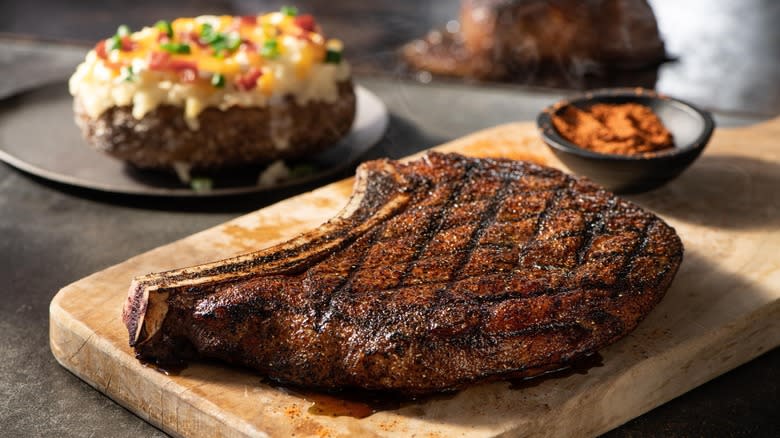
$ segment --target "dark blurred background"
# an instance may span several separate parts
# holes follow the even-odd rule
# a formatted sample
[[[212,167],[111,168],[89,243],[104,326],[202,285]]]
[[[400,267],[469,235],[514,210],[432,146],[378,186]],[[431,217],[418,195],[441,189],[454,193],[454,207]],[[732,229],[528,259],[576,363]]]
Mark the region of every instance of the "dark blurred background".
[[[515,85],[572,89],[633,85],[655,86],[659,91],[693,101],[709,109],[751,116],[772,116],[780,113],[780,0],[650,0],[668,53],[675,59],[656,68],[620,73],[606,73],[593,78],[563,77],[536,77]],[[123,23],[135,28],[150,24],[161,18],[207,14],[254,14],[294,3],[301,11],[315,14],[328,35],[338,37],[345,41],[348,56],[358,73],[414,76],[401,65],[397,52],[400,46],[458,17],[459,2],[455,0],[397,0],[375,1],[360,0],[298,1],[203,0],[161,1],[144,0],[62,1],[51,0],[19,1],[3,0],[0,18],[0,35],[17,37],[23,35],[38,39],[66,40],[74,43],[88,45],[115,32],[117,25]]]

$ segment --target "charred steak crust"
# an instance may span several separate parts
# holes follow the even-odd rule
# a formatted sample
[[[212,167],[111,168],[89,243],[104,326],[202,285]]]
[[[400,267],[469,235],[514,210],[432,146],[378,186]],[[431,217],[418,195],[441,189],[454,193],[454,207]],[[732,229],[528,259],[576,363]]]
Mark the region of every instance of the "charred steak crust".
[[[139,120],[134,117],[130,106],[112,107],[95,119],[85,112],[79,97],[74,100],[75,120],[83,135],[94,148],[140,168],[159,169],[171,169],[176,162],[186,163],[195,169],[212,170],[245,165],[266,163],[281,159],[294,159],[317,153],[334,144],[349,132],[356,113],[356,98],[351,80],[339,83],[339,98],[333,103],[314,101],[299,106],[291,96],[263,107],[232,107],[226,110],[207,108],[198,115],[198,129],[192,129],[187,125],[182,107],[165,104],[159,106]],[[289,145],[275,145],[278,140],[287,140]]]
[[[470,158],[454,154],[430,153],[421,159],[407,163],[385,160],[372,161],[359,166],[355,190],[345,210],[323,226],[286,243],[252,254],[205,265],[139,277],[133,282],[123,316],[138,358],[167,364],[203,356],[250,367],[278,381],[322,389],[357,388],[419,394],[458,388],[475,381],[533,374],[590,354],[628,334],[665,294],[682,260],[683,247],[675,231],[658,217],[584,179],[573,178],[557,170],[525,162]]]

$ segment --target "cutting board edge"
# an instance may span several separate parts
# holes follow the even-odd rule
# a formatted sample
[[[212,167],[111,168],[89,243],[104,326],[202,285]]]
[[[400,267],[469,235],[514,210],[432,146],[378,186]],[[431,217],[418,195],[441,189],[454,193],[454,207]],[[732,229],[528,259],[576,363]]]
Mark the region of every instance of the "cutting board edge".
[[[623,372],[617,379],[625,378],[638,367],[650,366],[648,360],[668,360],[669,357],[680,356],[680,352],[694,349],[698,352],[706,352],[709,356],[704,358],[689,354],[693,359],[682,365],[686,369],[696,368],[697,361],[704,365],[712,364],[713,357],[725,352],[733,353],[725,359],[718,362],[718,366],[710,368],[708,372],[700,375],[688,373],[674,376],[679,380],[684,380],[687,384],[678,386],[679,390],[671,391],[649,403],[641,407],[637,407],[633,416],[627,416],[622,420],[606,423],[604,427],[584,436],[599,436],[632,420],[740,366],[745,364],[771,350],[780,347],[780,297],[753,311],[744,313],[725,323],[709,334],[687,339],[673,348],[665,351],[657,357],[638,362],[634,368]],[[770,342],[757,341],[756,333],[769,334],[763,340]],[[738,345],[743,353],[736,353],[733,347]],[[630,333],[624,340],[631,336]]]

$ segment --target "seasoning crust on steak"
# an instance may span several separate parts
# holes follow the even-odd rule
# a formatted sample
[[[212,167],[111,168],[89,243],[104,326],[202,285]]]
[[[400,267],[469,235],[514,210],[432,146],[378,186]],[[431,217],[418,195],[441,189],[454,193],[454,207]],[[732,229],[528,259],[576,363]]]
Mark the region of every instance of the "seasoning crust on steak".
[[[454,154],[432,153],[409,163],[386,160],[369,161],[358,168],[353,196],[340,214],[319,228],[277,246],[219,262],[138,277],[131,286],[123,314],[138,359],[170,365],[197,358],[210,358],[250,367],[276,381],[326,390],[356,388],[416,395],[459,388],[476,381],[533,375],[565,364],[592,353],[628,334],[665,294],[682,260],[683,246],[675,231],[658,217],[584,179],[574,178],[557,170],[525,162],[470,158]]]

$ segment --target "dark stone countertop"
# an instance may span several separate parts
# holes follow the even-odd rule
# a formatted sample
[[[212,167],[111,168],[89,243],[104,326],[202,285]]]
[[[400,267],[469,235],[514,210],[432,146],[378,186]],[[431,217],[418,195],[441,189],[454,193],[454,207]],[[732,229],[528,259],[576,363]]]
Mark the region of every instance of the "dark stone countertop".
[[[147,250],[220,223],[312,187],[301,187],[271,196],[251,196],[192,202],[102,194],[47,182],[0,163],[0,277],[5,280],[0,308],[0,429],[3,436],[110,436],[115,437],[166,436],[57,365],[48,348],[48,304],[60,287]],[[704,29],[707,20],[717,27],[692,39],[666,39],[675,48],[716,35],[727,53],[747,56],[743,64],[731,59],[723,69],[680,72],[677,81],[660,76],[659,88],[690,94],[694,101],[741,114],[716,114],[721,126],[748,123],[780,112],[780,84],[777,65],[779,27],[762,28],[769,16],[778,22],[778,3],[769,1],[723,2],[657,2],[653,5],[678,4],[692,29]],[[439,81],[425,85],[392,77],[362,77],[358,81],[385,100],[393,116],[386,137],[364,157],[399,157],[475,130],[508,121],[532,119],[540,108],[560,98],[564,92],[499,86],[478,86]],[[780,349],[776,349],[606,434],[615,437],[674,436],[777,436],[780,432],[778,376]],[[83,48],[3,39],[0,43],[0,97],[56,79],[64,79],[83,55]],[[32,7],[17,2],[0,20],[0,31],[26,32],[42,36],[88,40],[112,32],[118,20],[148,22],[152,2],[138,2],[138,13],[110,15],[111,8],[122,9],[123,1],[69,3],[72,13],[57,12],[59,26],[36,32],[24,27]],[[367,44],[394,44],[425,32],[431,22],[442,23],[452,16],[453,6],[438,1],[422,6],[410,2],[394,7],[392,2],[339,2],[376,18],[353,29]],[[190,15],[208,10],[245,11],[257,7],[247,2],[188,2],[183,8],[157,9],[159,16]],[[372,28],[386,22],[391,28],[404,30],[406,36],[381,36]],[[739,35],[728,34],[729,18],[748,16]],[[78,13],[83,15],[95,8],[93,24],[80,29]],[[756,47],[729,45],[747,34]],[[427,23],[413,25],[416,10],[426,17]],[[686,80],[703,80],[701,88],[686,88]],[[689,12],[697,7],[711,11],[703,18]],[[663,27],[665,14],[676,15],[668,5],[658,16]],[[706,48],[692,55],[704,63],[708,57]],[[758,59],[769,54],[770,67],[763,68]],[[722,94],[718,84],[740,85]],[[460,109],[456,111],[436,111],[443,107]],[[387,13],[386,20],[375,17]]]

